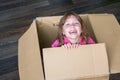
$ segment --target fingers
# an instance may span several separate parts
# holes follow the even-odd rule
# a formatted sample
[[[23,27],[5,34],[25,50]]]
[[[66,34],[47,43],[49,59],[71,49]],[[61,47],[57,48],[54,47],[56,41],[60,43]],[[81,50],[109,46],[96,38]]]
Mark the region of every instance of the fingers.
[[[63,48],[71,49],[72,48],[78,48],[79,46],[79,44],[71,44],[70,43],[62,45]]]
[[[73,43],[72,48],[78,48],[79,44],[74,44]]]
[[[72,47],[73,46],[69,43],[67,44],[62,45],[63,48],[71,49]]]

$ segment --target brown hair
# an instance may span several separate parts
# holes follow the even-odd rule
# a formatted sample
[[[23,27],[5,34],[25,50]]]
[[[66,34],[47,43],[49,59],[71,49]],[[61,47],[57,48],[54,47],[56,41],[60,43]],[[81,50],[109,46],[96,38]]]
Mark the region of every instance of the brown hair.
[[[79,22],[80,22],[83,33],[82,31],[81,35],[86,42],[87,43],[88,43],[87,36],[88,38],[88,33],[85,32],[87,32],[86,29],[86,28],[82,19],[79,15],[74,12],[67,12],[69,13],[65,13],[63,17],[61,18],[59,23],[58,26],[59,26],[58,30],[58,34],[57,38],[59,41],[60,42],[59,46],[63,45],[64,43],[64,39],[63,41],[64,37],[62,32],[62,28],[65,22],[68,17],[69,16],[71,16],[72,15],[76,17]]]

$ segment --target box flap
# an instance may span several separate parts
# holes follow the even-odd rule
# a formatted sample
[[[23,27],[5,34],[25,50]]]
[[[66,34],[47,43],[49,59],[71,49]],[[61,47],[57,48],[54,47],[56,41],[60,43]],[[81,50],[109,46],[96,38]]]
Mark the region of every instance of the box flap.
[[[51,47],[51,45],[54,41],[56,38],[58,34],[58,24],[62,16],[50,16],[46,17],[37,17],[36,21],[37,19],[37,25],[39,36],[40,36],[39,39],[40,44],[41,48],[44,48]],[[85,24],[88,25],[89,22],[87,21],[89,21],[87,15],[89,14],[83,14],[85,15],[80,15],[82,19],[83,19]],[[92,35],[91,35],[92,37],[94,36]]]
[[[110,72],[113,73],[119,73],[120,71],[120,28],[119,24],[114,15],[110,14],[100,15],[95,14],[97,15],[93,14],[95,15],[89,15],[89,20],[93,29],[95,35],[97,39],[97,41],[101,43],[101,42],[105,42],[106,44],[108,55],[110,68]]]
[[[38,37],[37,32],[36,21],[34,20],[30,27],[24,35],[19,39],[18,54],[19,70],[20,76],[20,80],[44,80],[43,74],[42,65],[39,47]]]
[[[78,48],[72,49],[68,49],[70,50],[63,48],[60,47],[56,48],[47,48],[43,49],[43,54],[44,52],[43,56],[44,62],[45,74],[46,80],[77,80],[83,78],[88,78],[86,77],[90,78],[95,77],[93,78],[100,76],[105,76],[109,74],[109,70],[108,63],[107,55],[105,45],[101,43],[102,44],[95,44],[87,45],[83,45]]]
[[[39,37],[39,40],[41,48],[51,47],[51,45],[54,41],[56,38],[58,31],[58,21],[60,17],[58,16],[54,17],[41,17],[37,18],[37,25]]]

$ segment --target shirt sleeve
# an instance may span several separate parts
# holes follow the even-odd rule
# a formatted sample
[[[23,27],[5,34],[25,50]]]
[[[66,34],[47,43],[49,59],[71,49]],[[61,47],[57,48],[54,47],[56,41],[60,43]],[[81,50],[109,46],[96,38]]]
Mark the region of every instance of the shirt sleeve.
[[[57,47],[58,47],[59,43],[59,40],[55,40],[51,46],[52,48]]]
[[[95,44],[95,41],[90,37],[88,37],[88,43],[91,44]]]

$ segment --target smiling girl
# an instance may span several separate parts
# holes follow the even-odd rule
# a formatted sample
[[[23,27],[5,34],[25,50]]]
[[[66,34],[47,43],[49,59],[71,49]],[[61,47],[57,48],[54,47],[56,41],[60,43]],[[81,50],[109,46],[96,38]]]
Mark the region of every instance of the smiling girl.
[[[70,13],[66,13],[61,19],[59,23],[59,27],[58,34],[57,38],[52,45],[52,47],[59,47],[61,46],[65,48],[76,48],[81,45],[90,44],[94,44],[95,42],[91,37],[87,35],[86,29],[84,24],[83,21],[79,15],[73,12],[68,12]]]

